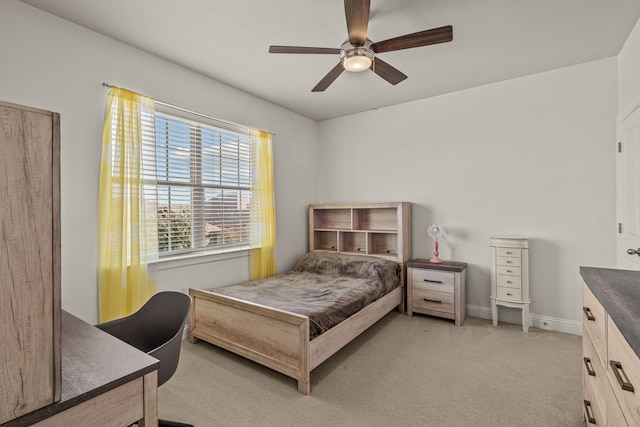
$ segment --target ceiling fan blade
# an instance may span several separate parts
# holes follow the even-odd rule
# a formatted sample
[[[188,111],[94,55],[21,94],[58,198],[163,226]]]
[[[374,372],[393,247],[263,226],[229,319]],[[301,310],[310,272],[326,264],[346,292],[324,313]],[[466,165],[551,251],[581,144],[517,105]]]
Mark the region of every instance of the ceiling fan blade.
[[[407,76],[394,67],[376,57],[370,67],[375,73],[384,79],[391,84],[395,85],[399,83],[407,78]]]
[[[312,90],[312,92],[320,92],[325,90],[328,86],[332,84],[335,79],[344,71],[344,68],[341,62],[340,62],[315,86]]]
[[[400,50],[436,44],[448,42],[452,41],[453,37],[453,29],[451,25],[442,27],[426,30],[393,38],[372,44],[371,48],[375,53],[379,53]]]
[[[269,53],[301,54],[340,54],[340,49],[336,48],[309,47],[292,46],[269,46]]]
[[[349,42],[354,46],[362,46],[365,44],[368,25],[370,12],[370,0],[345,0],[344,2]]]

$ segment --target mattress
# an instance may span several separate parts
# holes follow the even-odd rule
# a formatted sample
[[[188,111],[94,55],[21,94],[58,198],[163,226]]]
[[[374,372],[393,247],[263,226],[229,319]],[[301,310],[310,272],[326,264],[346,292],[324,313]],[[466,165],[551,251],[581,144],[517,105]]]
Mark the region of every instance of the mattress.
[[[399,264],[380,258],[324,252],[309,252],[302,257],[290,271],[267,278],[210,289],[208,291],[217,294],[231,297],[307,316],[310,320],[310,339],[314,338],[356,313],[370,303],[380,298],[401,285],[401,270]]]

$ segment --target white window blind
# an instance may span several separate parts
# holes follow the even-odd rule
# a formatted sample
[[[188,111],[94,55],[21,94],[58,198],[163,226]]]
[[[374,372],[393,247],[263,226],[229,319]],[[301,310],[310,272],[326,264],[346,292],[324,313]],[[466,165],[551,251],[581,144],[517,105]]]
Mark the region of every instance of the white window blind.
[[[249,217],[251,198],[251,148],[248,134],[222,129],[206,124],[156,112],[155,119],[155,143],[146,150],[147,155],[145,161],[156,163],[155,176],[158,206],[158,243],[161,256],[178,252],[199,251],[222,247],[245,246],[250,243],[250,232]]]

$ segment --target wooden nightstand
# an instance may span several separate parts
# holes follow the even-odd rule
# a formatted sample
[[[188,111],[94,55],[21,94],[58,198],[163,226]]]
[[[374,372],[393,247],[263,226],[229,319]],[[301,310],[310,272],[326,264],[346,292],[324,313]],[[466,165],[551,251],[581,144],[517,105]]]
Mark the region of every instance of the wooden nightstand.
[[[461,326],[466,316],[465,295],[465,274],[467,263],[447,261],[441,263],[433,263],[425,259],[416,259],[407,263],[407,315],[412,316],[413,312],[441,317],[454,320],[456,326]]]

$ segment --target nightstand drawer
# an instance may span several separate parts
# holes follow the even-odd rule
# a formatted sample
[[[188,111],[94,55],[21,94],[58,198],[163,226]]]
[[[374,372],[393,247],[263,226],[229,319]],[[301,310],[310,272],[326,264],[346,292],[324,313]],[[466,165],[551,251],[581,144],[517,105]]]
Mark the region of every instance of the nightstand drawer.
[[[503,257],[500,256],[496,257],[496,264],[499,266],[511,266],[520,267],[521,265],[521,258],[509,257]]]
[[[521,277],[517,276],[513,276],[503,275],[497,274],[497,287],[507,287],[512,288],[521,289]]]
[[[453,293],[428,290],[418,288],[414,288],[412,301],[414,310],[426,310],[435,311],[452,314],[454,313],[454,295]]]
[[[451,272],[434,270],[420,269],[412,269],[412,284],[415,289],[434,290],[432,291],[448,292],[453,293],[455,288],[455,273]]]
[[[497,286],[497,298],[502,299],[521,301],[522,299],[522,293],[521,289]]]
[[[509,248],[497,247],[496,250],[496,255],[499,257],[516,257],[520,258],[521,256],[521,250],[519,249]]]
[[[496,270],[497,274],[502,275],[522,276],[521,275],[521,267],[505,266],[498,265],[497,267],[496,265]]]

